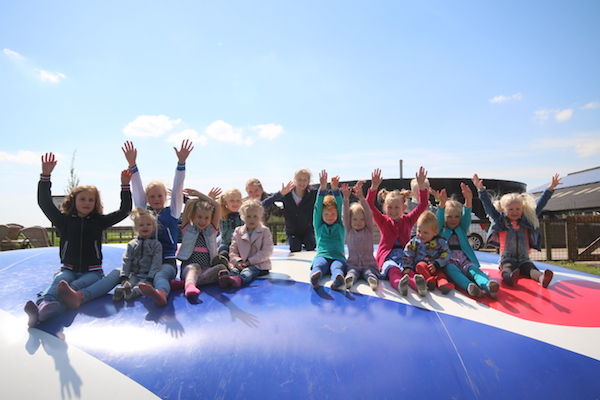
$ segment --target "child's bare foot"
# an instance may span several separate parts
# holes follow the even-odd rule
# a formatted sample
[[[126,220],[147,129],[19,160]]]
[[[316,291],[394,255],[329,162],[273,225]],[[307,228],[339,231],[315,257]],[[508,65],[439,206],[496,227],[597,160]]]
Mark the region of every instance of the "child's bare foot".
[[[186,281],[184,292],[185,296],[189,299],[194,299],[196,298],[200,295],[201,291],[199,288],[197,288],[194,282],[191,282],[187,283]]]
[[[150,298],[154,301],[156,305],[161,307],[166,306],[167,302],[167,293],[162,290],[157,290],[150,284],[146,282],[142,282],[138,286],[142,294]]]
[[[32,301],[27,301],[27,302],[24,307],[24,311],[27,313],[28,317],[28,326],[31,327],[35,327],[38,323],[39,317],[39,313],[38,306]]]
[[[488,284],[489,294],[490,297],[494,299],[496,299],[497,298],[500,286],[499,283],[493,280],[490,280]]]
[[[58,283],[57,289],[57,295],[68,307],[72,309],[76,309],[80,307],[83,301],[84,297],[83,293],[79,291],[76,291],[70,287],[70,285],[65,281],[63,280]]]
[[[426,296],[427,292],[427,286],[426,282],[424,278],[421,274],[414,274],[415,282],[418,294],[422,297]]]

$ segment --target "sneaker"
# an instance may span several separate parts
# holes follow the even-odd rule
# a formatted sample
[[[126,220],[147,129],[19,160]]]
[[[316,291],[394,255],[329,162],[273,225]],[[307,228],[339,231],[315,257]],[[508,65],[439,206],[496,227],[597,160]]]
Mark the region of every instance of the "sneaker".
[[[137,287],[133,287],[129,292],[125,292],[125,293],[124,297],[126,301],[132,301],[140,297],[141,297],[142,294],[139,288]]]
[[[520,270],[516,269],[515,270],[511,272],[507,271],[502,271],[502,278],[504,283],[509,286],[514,286],[516,283],[519,277],[519,271]]]
[[[351,289],[354,283],[354,276],[352,275],[348,275],[347,277],[346,275],[345,281],[346,289]]]
[[[488,283],[488,293],[491,298],[495,299],[497,298],[500,286],[499,283],[493,280],[490,280]]]
[[[119,302],[124,300],[125,296],[125,291],[123,286],[117,286],[114,291],[113,297],[113,301],[115,302]]]
[[[481,297],[482,294],[480,288],[474,283],[469,283],[467,287],[467,291],[469,295],[475,298],[477,298]]]
[[[343,290],[345,287],[345,282],[344,278],[342,274],[337,274],[331,286],[331,289],[336,290]]]
[[[550,270],[545,270],[540,278],[540,282],[543,288],[547,288],[553,277],[553,272]]]
[[[432,276],[426,279],[426,285],[428,290],[431,291],[435,290],[435,289],[437,285],[437,278]],[[441,288],[440,289],[441,291]]]
[[[376,291],[378,287],[378,279],[372,276],[369,276],[367,280],[370,287],[373,291]]]
[[[422,297],[426,296],[427,292],[427,286],[424,277],[420,274],[415,274],[414,276],[418,294]]]
[[[316,289],[319,287],[319,282],[321,275],[321,271],[319,270],[315,271],[310,275],[310,281],[313,288]]]
[[[398,289],[398,290],[402,296],[407,296],[408,294],[409,280],[409,276],[407,275],[403,275],[399,282]]]
[[[220,254],[216,256],[211,260],[211,266],[213,266],[221,264],[227,266],[229,262],[229,259],[223,255]]]
[[[25,304],[24,309],[28,316],[28,326],[30,327],[34,327],[38,324],[39,318],[39,312],[38,307],[34,302],[30,300]]]

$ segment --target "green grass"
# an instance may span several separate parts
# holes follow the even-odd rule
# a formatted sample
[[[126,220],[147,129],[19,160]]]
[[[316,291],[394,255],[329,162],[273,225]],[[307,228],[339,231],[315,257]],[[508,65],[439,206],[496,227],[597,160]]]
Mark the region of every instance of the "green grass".
[[[567,268],[577,270],[583,272],[596,275],[600,275],[600,263],[596,264],[588,264],[566,261],[546,261],[544,262]]]

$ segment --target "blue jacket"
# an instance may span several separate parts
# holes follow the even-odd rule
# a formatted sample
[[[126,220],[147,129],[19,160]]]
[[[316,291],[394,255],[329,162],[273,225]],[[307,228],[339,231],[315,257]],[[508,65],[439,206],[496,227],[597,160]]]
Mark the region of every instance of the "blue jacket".
[[[440,231],[440,236],[448,241],[454,232],[457,235],[461,249],[472,263],[475,266],[479,268],[480,266],[479,262],[468,240],[468,232],[471,222],[471,208],[463,207],[463,211],[459,225],[453,229],[448,228],[445,224],[445,209],[439,208],[436,211],[438,223],[438,227]]]
[[[498,232],[508,231],[510,227],[510,222],[503,212],[498,211],[494,206],[487,189],[479,190],[479,197],[488,216],[493,220],[488,232],[487,244],[493,247],[499,247]],[[526,218],[521,217],[519,221],[520,226],[527,229],[529,237],[529,246],[539,251],[541,248],[541,237],[539,229],[534,227]],[[539,218],[545,206],[550,199],[554,191],[546,188],[541,197],[537,200],[535,213]]]

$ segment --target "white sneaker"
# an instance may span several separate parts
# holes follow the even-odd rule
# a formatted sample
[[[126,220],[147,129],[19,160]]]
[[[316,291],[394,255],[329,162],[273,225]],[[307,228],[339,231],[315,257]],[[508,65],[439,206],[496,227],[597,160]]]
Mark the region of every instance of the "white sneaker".
[[[370,275],[367,280],[370,287],[373,291],[376,291],[378,287],[378,281],[375,277],[371,276]]]

